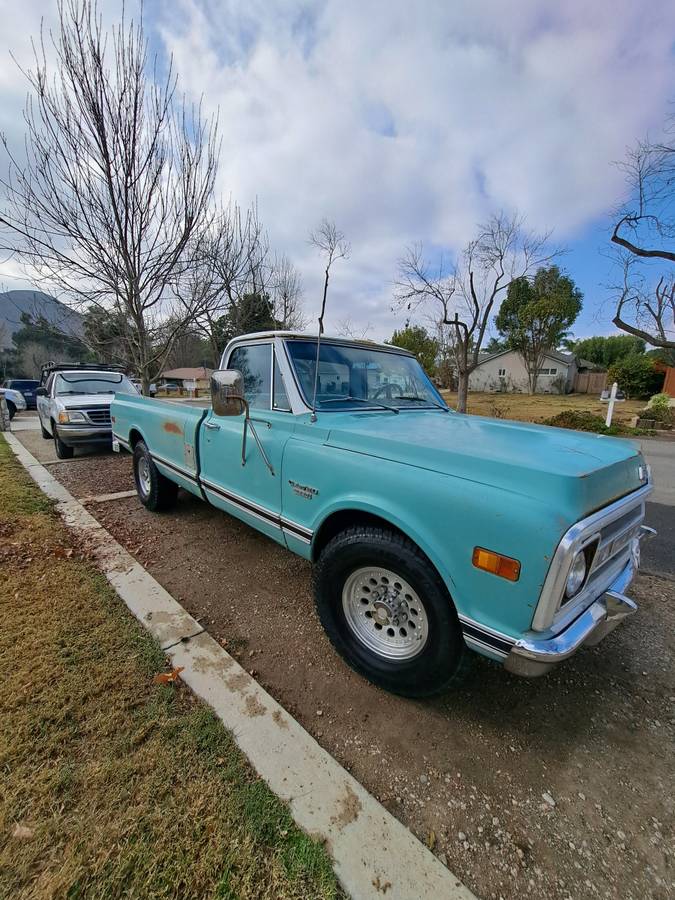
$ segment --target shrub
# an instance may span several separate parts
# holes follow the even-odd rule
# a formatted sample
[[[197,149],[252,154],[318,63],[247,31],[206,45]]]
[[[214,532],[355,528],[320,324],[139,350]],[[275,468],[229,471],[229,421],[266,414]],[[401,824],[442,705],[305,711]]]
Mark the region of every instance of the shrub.
[[[641,414],[643,418],[650,419],[667,424],[671,424],[675,423],[675,408],[669,406],[670,396],[664,393],[660,393],[652,397],[648,406]]]
[[[567,410],[543,421],[546,425],[606,435],[629,435],[636,436],[653,433],[647,430],[633,428],[617,423],[607,427],[604,419],[600,416],[587,411]]]
[[[608,386],[616,381],[619,387],[629,399],[642,398],[650,396],[658,391],[662,384],[663,375],[655,370],[653,359],[645,355],[630,355],[614,363],[608,370]]]

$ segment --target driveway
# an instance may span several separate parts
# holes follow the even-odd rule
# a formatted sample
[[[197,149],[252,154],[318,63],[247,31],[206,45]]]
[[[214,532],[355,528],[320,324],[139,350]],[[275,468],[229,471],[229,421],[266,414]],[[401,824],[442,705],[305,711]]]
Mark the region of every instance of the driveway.
[[[640,606],[639,614],[595,648],[584,650],[556,672],[536,681],[520,680],[478,656],[471,677],[462,687],[432,700],[412,701],[388,695],[358,677],[335,655],[314,614],[308,564],[259,534],[183,492],[174,511],[159,516],[147,512],[134,497],[102,503],[88,502],[89,509],[140,562],[371,792],[440,856],[479,897],[616,898],[668,898],[674,891],[673,788],[675,781],[675,678],[672,662],[675,645],[675,581],[664,567],[674,547],[663,534],[645,550],[645,567],[656,574],[640,574],[632,591]],[[133,488],[130,456],[98,455],[50,465],[50,470],[79,497]],[[675,511],[669,489],[675,443],[648,441],[643,448],[660,484],[647,520],[662,516],[671,530]],[[45,455],[53,452],[52,445],[28,430],[16,436]]]

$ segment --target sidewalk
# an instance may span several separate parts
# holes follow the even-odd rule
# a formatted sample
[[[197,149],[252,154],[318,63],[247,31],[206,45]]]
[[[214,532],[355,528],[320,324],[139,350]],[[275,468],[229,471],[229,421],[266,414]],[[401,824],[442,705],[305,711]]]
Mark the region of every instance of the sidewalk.
[[[37,489],[0,438],[0,657],[3,661],[3,690],[0,696],[0,898],[87,896],[104,897],[202,898],[207,896],[258,898],[332,898],[341,896],[325,850],[296,827],[287,809],[257,776],[218,720],[179,680],[157,685],[152,677],[168,671],[164,654],[129,613],[102,576],[71,542],[71,535],[56,516],[50,501]]]

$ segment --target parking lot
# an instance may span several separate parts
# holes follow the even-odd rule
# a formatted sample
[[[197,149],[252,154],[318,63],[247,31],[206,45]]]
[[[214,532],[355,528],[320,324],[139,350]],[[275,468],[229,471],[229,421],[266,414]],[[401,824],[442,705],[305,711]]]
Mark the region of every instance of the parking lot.
[[[181,492],[176,510],[160,516],[147,512],[133,496],[98,502],[95,496],[134,489],[129,455],[77,453],[73,461],[57,462],[51,442],[42,440],[34,417],[24,413],[15,419],[17,437],[76,497],[85,498],[91,512],[356,778],[439,855],[479,897],[578,897],[667,898],[675,887],[672,786],[675,781],[675,676],[673,670],[675,575],[675,442],[643,442],[658,485],[646,521],[659,529],[659,537],[644,549],[643,570],[632,590],[641,612],[598,647],[583,651],[558,671],[536,681],[523,681],[478,656],[464,686],[433,700],[412,701],[388,695],[358,677],[335,655],[313,612],[309,565],[234,519]]]

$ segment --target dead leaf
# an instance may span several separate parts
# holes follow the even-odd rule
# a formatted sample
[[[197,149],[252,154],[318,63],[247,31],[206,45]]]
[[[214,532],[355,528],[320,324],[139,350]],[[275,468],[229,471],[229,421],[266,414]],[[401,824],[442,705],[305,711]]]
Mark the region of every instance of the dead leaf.
[[[158,684],[165,684],[175,682],[178,678],[180,674],[184,669],[184,667],[178,667],[167,673],[161,673],[154,676],[153,683]]]
[[[33,829],[23,825],[16,823],[12,833],[12,837],[22,840],[27,840],[32,838],[34,834]]]
[[[435,831],[431,830],[428,835],[427,840],[427,845],[431,851],[433,850],[436,844],[436,836]]]

